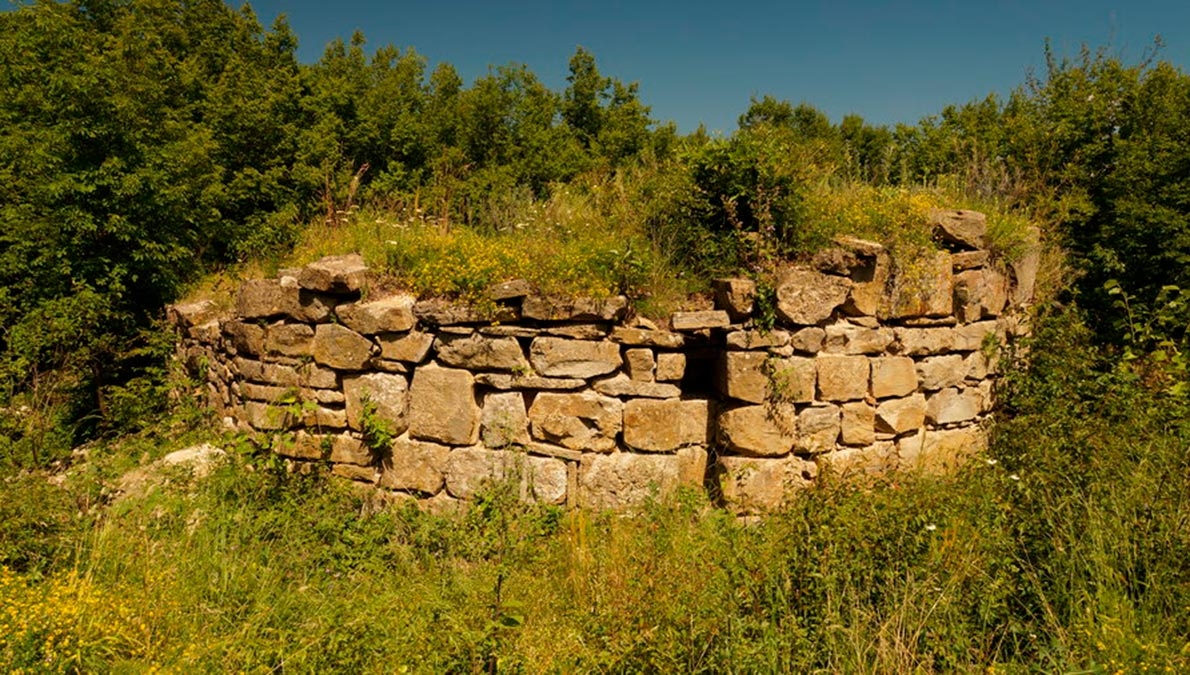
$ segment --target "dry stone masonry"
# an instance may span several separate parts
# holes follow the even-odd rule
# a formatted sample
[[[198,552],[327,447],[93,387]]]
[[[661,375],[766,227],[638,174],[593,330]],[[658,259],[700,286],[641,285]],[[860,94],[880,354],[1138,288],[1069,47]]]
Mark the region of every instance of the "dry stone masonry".
[[[243,283],[232,311],[219,312],[210,301],[171,307],[170,315],[181,336],[178,353],[192,373],[206,380],[201,395],[231,425],[267,439],[276,452],[296,462],[327,462],[333,474],[438,506],[472,498],[487,480],[513,478],[526,499],[591,508],[627,507],[686,485],[708,490],[728,507],[745,514],[772,509],[795,490],[813,483],[822,471],[866,475],[906,468],[945,470],[983,446],[1002,347],[1025,332],[1037,261],[1035,251],[1016,261],[996,261],[987,250],[984,216],[964,210],[936,214],[936,227],[944,251],[902,267],[877,243],[849,238],[779,277],[773,307],[760,307],[753,281],[722,279],[715,284],[715,309],[674,313],[665,326],[632,317],[626,298],[564,299],[540,296],[523,280],[492,287],[488,309],[398,294],[376,297],[368,291],[372,278],[359,256],[330,257],[270,279]]]

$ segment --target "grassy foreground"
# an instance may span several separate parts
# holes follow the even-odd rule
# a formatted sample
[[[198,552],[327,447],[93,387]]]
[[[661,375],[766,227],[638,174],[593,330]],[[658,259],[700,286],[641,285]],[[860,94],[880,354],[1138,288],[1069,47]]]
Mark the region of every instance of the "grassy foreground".
[[[145,496],[109,501],[105,486],[127,468],[196,438],[162,423],[156,433],[94,448],[59,485],[30,472],[0,482],[0,669],[9,672],[898,672],[1186,672],[1190,665],[1190,423],[1185,399],[1153,397],[1154,371],[1131,366],[1106,369],[1076,319],[1043,320],[1030,371],[1016,375],[1008,392],[1012,418],[999,426],[991,452],[946,479],[898,476],[872,489],[824,481],[769,518],[745,524],[690,495],[632,516],[599,515],[520,505],[498,484],[460,514],[430,515],[367,495],[324,477],[291,475],[235,438],[221,439],[231,459],[203,481],[180,475]]]

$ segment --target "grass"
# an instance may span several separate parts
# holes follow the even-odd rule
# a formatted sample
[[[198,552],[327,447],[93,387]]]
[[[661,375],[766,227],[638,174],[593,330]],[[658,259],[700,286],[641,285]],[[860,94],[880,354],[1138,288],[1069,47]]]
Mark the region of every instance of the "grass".
[[[1190,666],[1190,429],[1187,401],[1154,398],[1131,369],[1106,367],[1076,320],[1042,320],[1030,372],[1014,377],[1009,400],[1013,417],[1000,425],[991,450],[951,477],[893,476],[877,487],[842,484],[829,477],[763,521],[741,522],[691,493],[630,515],[593,514],[518,504],[510,486],[494,485],[461,512],[431,515],[325,477],[289,474],[233,436],[219,440],[232,451],[228,463],[202,482],[180,478],[142,497],[107,503],[101,487],[138,457],[144,462],[181,442],[148,433],[99,449],[59,487],[32,473],[3,482],[0,504],[21,504],[26,516],[1,521],[0,669],[15,672],[147,671],[428,672],[1185,672]]]

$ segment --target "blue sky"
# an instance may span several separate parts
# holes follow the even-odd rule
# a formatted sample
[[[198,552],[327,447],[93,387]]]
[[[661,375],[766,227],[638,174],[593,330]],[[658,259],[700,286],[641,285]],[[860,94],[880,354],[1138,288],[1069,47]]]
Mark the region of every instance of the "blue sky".
[[[704,122],[709,130],[732,131],[750,96],[766,94],[819,107],[835,120],[853,112],[876,124],[912,123],[950,103],[962,103],[994,92],[1004,95],[1023,82],[1030,71],[1042,72],[1047,37],[1058,55],[1076,55],[1081,45],[1103,47],[1133,63],[1142,58],[1159,33],[1166,44],[1161,56],[1187,70],[1190,63],[1190,0],[1077,1],[891,2],[837,0],[833,2],[636,2],[620,0],[502,2],[463,0],[428,2],[365,0],[257,0],[251,4],[266,27],[283,12],[300,39],[299,58],[306,63],[317,60],[328,41],[361,29],[373,48],[385,44],[414,48],[433,64],[450,61],[469,82],[493,65],[524,63],[552,88],[564,88],[568,59],[579,44],[593,53],[603,74],[640,83],[641,96],[658,120],[674,120],[684,133]]]

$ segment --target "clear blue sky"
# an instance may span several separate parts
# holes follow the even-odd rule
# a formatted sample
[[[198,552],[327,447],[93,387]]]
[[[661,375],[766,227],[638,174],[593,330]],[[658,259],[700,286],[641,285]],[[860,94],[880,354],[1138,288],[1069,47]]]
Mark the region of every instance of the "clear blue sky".
[[[640,83],[641,96],[658,120],[674,120],[684,133],[704,122],[709,130],[732,131],[751,96],[765,95],[815,105],[836,120],[853,112],[874,123],[914,122],[950,103],[962,103],[994,92],[1004,95],[1023,82],[1030,70],[1044,70],[1044,43],[1048,37],[1058,55],[1076,56],[1081,45],[1106,48],[1131,63],[1140,60],[1160,33],[1166,45],[1161,57],[1190,71],[1190,0],[1012,0],[903,2],[851,1],[655,2],[618,0],[498,2],[487,0],[445,0],[414,2],[406,0],[256,0],[250,4],[267,27],[279,13],[285,13],[300,40],[299,59],[316,62],[329,40],[363,30],[372,48],[385,44],[414,48],[432,64],[449,61],[469,83],[492,65],[524,63],[552,88],[564,88],[568,59],[579,44],[593,53],[603,74]]]

